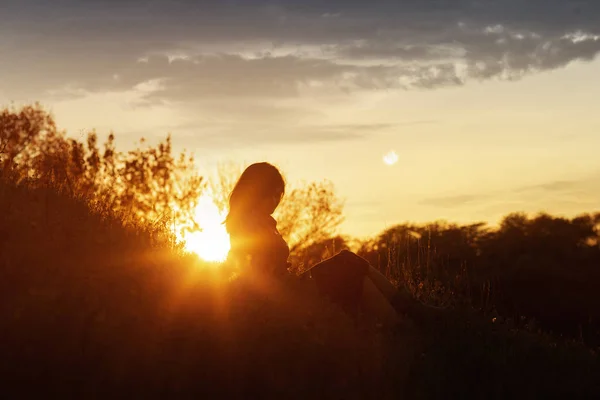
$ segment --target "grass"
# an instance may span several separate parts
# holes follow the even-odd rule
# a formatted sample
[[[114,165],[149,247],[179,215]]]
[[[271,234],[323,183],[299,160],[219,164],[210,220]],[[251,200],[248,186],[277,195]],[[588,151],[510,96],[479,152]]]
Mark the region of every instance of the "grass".
[[[424,331],[426,344],[421,358],[412,366],[409,389],[412,398],[486,398],[490,399],[523,398],[594,398],[600,394],[600,366],[595,352],[575,342],[558,342],[555,338],[491,321],[475,311],[463,310],[454,310],[447,313],[433,328]]]
[[[392,335],[359,326],[299,282],[282,285],[263,279],[240,278],[230,281],[223,272],[184,254],[161,227],[149,228],[131,223],[122,215],[115,215],[105,207],[46,188],[32,188],[1,181],[0,188],[0,366],[3,393],[19,398],[36,395],[76,398],[136,397],[309,398],[476,398],[539,397],[568,394],[570,398],[599,395],[600,369],[596,355],[578,344],[559,344],[545,337],[493,322],[469,311],[451,310],[419,327],[410,323]]]

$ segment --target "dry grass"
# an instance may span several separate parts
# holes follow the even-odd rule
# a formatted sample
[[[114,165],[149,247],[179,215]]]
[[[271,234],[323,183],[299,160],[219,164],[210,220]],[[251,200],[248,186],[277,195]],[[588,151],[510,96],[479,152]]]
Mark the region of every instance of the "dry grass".
[[[318,297],[302,281],[281,285],[262,279],[239,278],[231,282],[220,269],[215,269],[183,254],[163,228],[137,225],[97,204],[92,206],[84,199],[77,199],[48,188],[34,189],[2,181],[0,185],[0,346],[2,391],[16,398],[38,395],[74,398],[140,397],[299,398],[395,398],[404,394],[412,398],[501,398],[549,393],[597,394],[598,363],[594,357],[579,348],[558,348],[536,336],[512,331],[463,313],[450,312],[442,318],[419,331],[408,325],[393,338],[353,324],[346,316]]]
[[[230,283],[219,271],[183,254],[163,231],[123,223],[124,219],[98,207],[91,209],[86,202],[48,189],[33,189],[4,182],[0,185],[0,276],[0,318],[3,322],[0,337],[2,360],[0,375],[8,384],[2,388],[20,396],[27,394],[54,394],[70,397],[98,397],[128,393],[138,396],[197,395],[216,395],[224,397],[244,397],[255,395],[291,398],[322,397],[360,398],[367,394],[390,395],[392,380],[383,380],[383,338],[374,332],[357,330],[343,314],[311,293],[301,282],[282,287],[264,280],[254,281],[240,278]]]

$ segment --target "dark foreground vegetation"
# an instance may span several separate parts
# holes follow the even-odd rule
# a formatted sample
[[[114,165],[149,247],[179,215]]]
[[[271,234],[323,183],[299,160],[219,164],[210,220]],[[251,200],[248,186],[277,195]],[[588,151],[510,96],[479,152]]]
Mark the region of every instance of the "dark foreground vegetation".
[[[600,365],[596,354],[599,292],[598,217],[591,215],[569,220],[544,216],[532,219],[517,215],[509,216],[497,231],[478,225],[464,227],[439,224],[422,227],[401,225],[362,245],[359,252],[400,284],[408,285],[421,301],[450,306],[438,318],[416,324],[408,320],[403,328],[390,334],[353,322],[300,282],[277,283],[240,276],[232,279],[226,271],[183,253],[161,208],[148,208],[157,202],[145,191],[146,183],[170,182],[168,149],[119,155],[128,162],[115,162],[116,171],[94,175],[85,166],[94,165],[95,157],[74,157],[81,148],[55,134],[48,143],[41,129],[34,145],[62,144],[46,154],[24,146],[17,152],[17,132],[36,131],[30,116],[7,111],[0,119],[2,175],[0,182],[0,384],[3,397],[111,398],[115,397],[334,398],[593,398],[600,396]],[[299,266],[312,263],[327,251],[345,246],[343,238],[315,241],[294,252]],[[189,178],[189,191],[172,183],[173,193],[190,194],[199,180]],[[106,193],[104,183],[112,175],[115,193]],[[163,209],[169,209],[169,193],[162,191]],[[98,152],[100,159],[115,153],[107,152]]]
[[[380,266],[390,277],[409,284],[417,295],[430,302],[434,296],[437,302],[468,305],[500,318],[507,318],[530,329],[546,331],[596,347],[600,347],[600,214],[586,214],[570,219],[541,214],[533,218],[516,213],[505,217],[497,230],[481,224],[462,226],[441,223],[424,226],[400,225],[385,232],[373,241],[362,246],[360,253],[376,265]]]
[[[1,182],[0,205],[4,211],[0,223],[2,235],[0,333],[2,391],[20,398],[27,394],[57,394],[70,397],[105,397],[128,394],[146,397],[173,395],[247,396],[353,398],[384,398],[399,394],[410,394],[412,398],[483,397],[499,398],[564,394],[569,396],[598,394],[599,363],[592,351],[577,343],[557,343],[552,338],[489,320],[474,312],[450,310],[440,319],[418,327],[408,322],[404,331],[388,335],[355,326],[346,317],[298,283],[282,287],[265,282],[249,282],[241,278],[231,281],[216,269],[183,254],[164,232],[141,227],[125,226],[120,218],[100,209],[91,209],[84,201],[44,188],[33,189]]]

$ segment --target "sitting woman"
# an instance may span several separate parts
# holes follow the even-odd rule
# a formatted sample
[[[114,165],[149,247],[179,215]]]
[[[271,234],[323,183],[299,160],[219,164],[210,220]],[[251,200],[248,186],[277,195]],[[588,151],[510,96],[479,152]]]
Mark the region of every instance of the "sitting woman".
[[[289,247],[277,230],[277,223],[272,215],[280,203],[285,192],[285,182],[279,170],[271,164],[263,162],[250,165],[241,175],[230,195],[229,202],[229,213],[225,222],[230,237],[231,247],[227,261],[250,268],[255,271],[277,277],[289,275]],[[319,292],[341,307],[351,315],[356,315],[360,310],[374,316],[384,325],[393,326],[399,321],[399,313],[411,314],[415,317],[422,317],[424,306],[412,298],[408,293],[397,290],[383,275],[369,264],[366,260],[351,252],[345,250],[315,265],[302,275],[317,286]]]

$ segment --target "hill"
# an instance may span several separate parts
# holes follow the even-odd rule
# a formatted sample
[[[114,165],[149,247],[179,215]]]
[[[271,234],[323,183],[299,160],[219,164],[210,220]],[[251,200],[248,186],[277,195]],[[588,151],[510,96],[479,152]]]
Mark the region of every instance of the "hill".
[[[148,398],[176,396],[322,398],[391,398],[405,394],[412,398],[483,397],[497,398],[550,395],[589,396],[600,393],[598,357],[578,344],[557,344],[542,336],[493,323],[471,312],[452,310],[439,320],[417,327],[408,320],[404,329],[391,335],[355,325],[348,318],[297,282],[282,287],[270,282],[230,278],[226,272],[183,253],[164,229],[132,223],[100,206],[50,188],[30,187],[3,180],[0,186],[0,316],[1,370],[3,392],[19,397],[27,395],[53,395],[72,398],[105,398],[117,394]]]

